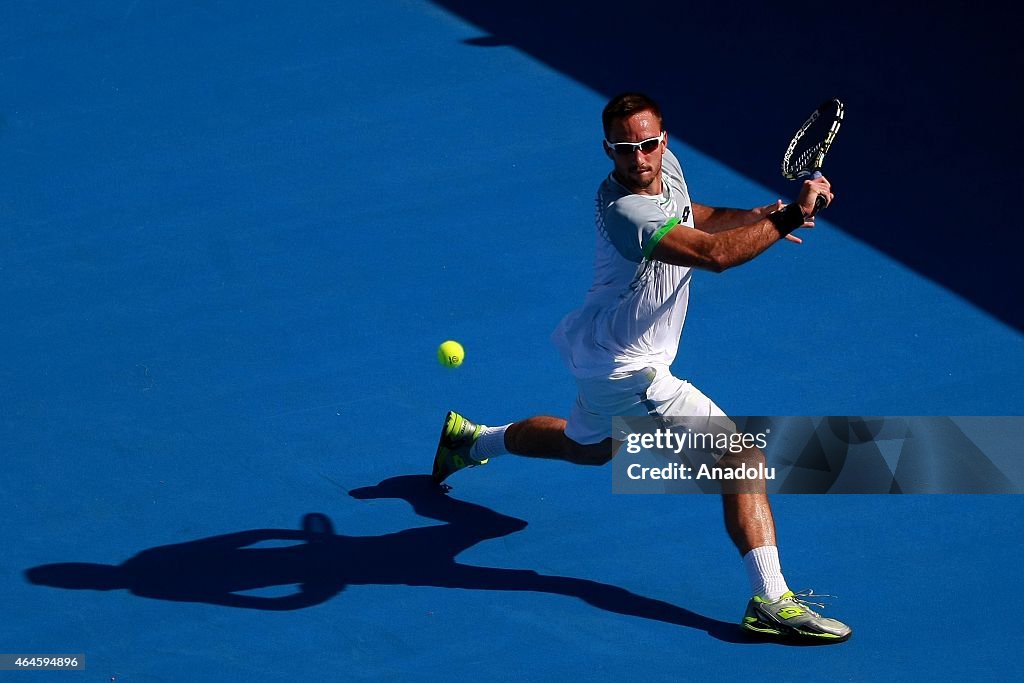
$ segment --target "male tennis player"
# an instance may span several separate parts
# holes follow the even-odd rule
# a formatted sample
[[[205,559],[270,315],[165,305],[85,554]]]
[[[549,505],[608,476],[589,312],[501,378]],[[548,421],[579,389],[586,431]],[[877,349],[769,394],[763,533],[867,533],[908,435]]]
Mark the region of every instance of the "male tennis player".
[[[452,411],[446,417],[433,465],[433,479],[439,483],[461,468],[480,465],[501,454],[559,459],[578,464],[603,465],[613,457],[626,435],[613,433],[613,416],[724,417],[723,411],[693,385],[672,375],[670,368],[676,356],[688,304],[690,278],[694,268],[719,272],[749,261],[783,238],[799,242],[790,232],[813,225],[815,198],[833,199],[829,182],[824,177],[804,182],[796,202],[744,210],[709,207],[691,200],[679,161],[670,150],[659,106],[644,94],[626,93],[613,98],[603,110],[604,149],[615,167],[598,189],[596,214],[597,250],[593,283],[581,307],[564,318],[553,337],[578,384],[578,397],[568,420],[541,415],[499,427],[479,425]],[[757,492],[722,494],[726,529],[742,555],[753,591],[741,626],[764,636],[840,643],[851,635],[850,627],[812,611],[805,594],[793,594],[782,575],[771,508],[762,481]],[[763,462],[764,454],[754,448],[746,457]]]

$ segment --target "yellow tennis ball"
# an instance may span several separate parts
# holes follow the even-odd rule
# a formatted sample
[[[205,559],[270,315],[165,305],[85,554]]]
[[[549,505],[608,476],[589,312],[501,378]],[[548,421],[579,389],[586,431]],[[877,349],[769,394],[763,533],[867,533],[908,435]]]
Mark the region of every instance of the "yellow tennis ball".
[[[443,366],[451,368],[457,367],[461,365],[464,359],[465,352],[463,347],[459,342],[452,340],[447,340],[440,345],[437,352],[439,361]]]

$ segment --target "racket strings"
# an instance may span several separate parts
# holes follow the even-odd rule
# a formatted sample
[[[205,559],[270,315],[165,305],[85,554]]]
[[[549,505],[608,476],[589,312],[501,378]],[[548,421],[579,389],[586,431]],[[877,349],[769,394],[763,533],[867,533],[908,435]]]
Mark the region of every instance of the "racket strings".
[[[807,169],[811,165],[815,158],[821,150],[823,146],[824,142],[819,142],[814,145],[800,152],[796,158],[793,167],[796,169]]]
[[[820,169],[842,122],[845,109],[839,100],[833,99],[822,104],[804,123],[793,137],[783,156],[782,165],[782,173],[787,179],[795,180],[807,177]]]
[[[810,173],[809,169],[818,165],[817,160],[824,146],[824,142],[820,141],[809,147],[797,150],[789,157],[785,166],[783,169],[783,173],[788,176],[795,176],[806,173]]]

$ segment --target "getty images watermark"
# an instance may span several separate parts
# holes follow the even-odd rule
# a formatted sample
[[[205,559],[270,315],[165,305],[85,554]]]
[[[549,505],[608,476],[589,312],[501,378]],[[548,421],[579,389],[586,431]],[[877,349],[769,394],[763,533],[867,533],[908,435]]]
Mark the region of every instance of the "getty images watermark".
[[[756,450],[764,451],[767,447],[767,433],[754,434],[722,431],[694,431],[691,427],[680,425],[682,431],[675,430],[671,427],[656,427],[653,432],[627,433],[624,448],[626,454],[636,456],[648,450],[675,456],[680,461],[652,467],[635,461],[628,462],[625,475],[631,480],[697,480],[718,481],[737,480],[762,481],[776,479],[775,467],[766,466],[765,462],[755,456],[748,461],[738,457]],[[706,454],[705,461],[701,461],[700,454]]]
[[[622,444],[613,462],[613,493],[1024,493],[1024,417],[969,417],[903,416],[891,417],[833,416],[657,418],[646,417],[615,417],[612,434]]]

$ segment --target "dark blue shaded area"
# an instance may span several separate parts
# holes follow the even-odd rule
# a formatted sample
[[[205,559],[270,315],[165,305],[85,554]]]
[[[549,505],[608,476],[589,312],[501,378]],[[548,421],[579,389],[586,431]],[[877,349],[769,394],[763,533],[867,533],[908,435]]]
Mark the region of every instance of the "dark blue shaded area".
[[[624,90],[645,90],[662,103],[669,133],[775,190],[784,198],[795,194],[777,170],[788,139],[819,101],[838,96],[847,104],[846,120],[824,169],[838,192],[828,220],[1016,327],[1024,327],[1016,265],[1024,242],[1018,224],[1024,174],[1018,160],[1024,147],[1017,129],[1023,97],[1024,48],[1017,34],[1020,12],[1008,3],[939,2],[926,4],[881,2],[825,4],[750,2],[674,2],[627,10],[618,2],[580,2],[435,0],[489,34],[469,42],[476,45],[508,45],[527,52],[571,78],[609,96]]]

